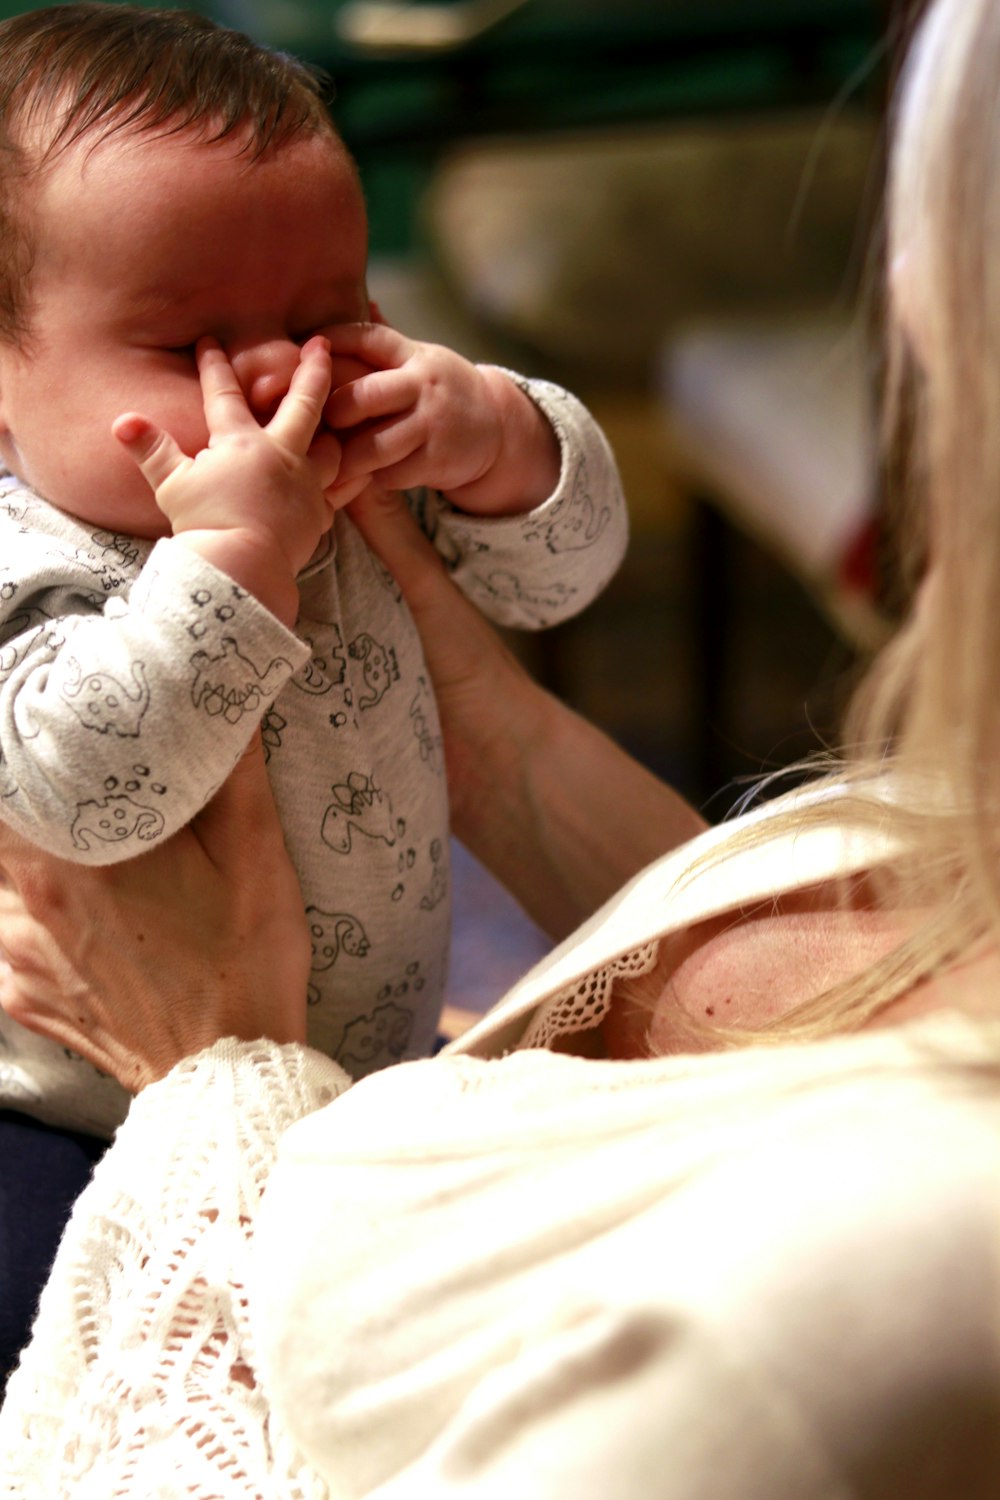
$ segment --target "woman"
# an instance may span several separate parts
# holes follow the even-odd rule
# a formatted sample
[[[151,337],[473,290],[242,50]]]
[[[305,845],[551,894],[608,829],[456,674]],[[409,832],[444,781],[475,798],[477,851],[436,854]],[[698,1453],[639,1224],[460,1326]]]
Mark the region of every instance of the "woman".
[[[259,758],[247,761],[200,825],[127,872],[72,873],[7,840],[2,859],[31,916],[8,912],[2,939],[16,969],[5,1003],[11,1014],[107,1067],[139,1092],[129,1118],[76,1210],[0,1422],[0,1462],[8,1494],[455,1496],[731,1497],[986,1497],[1000,1489],[1000,968],[997,652],[1000,495],[1000,156],[993,148],[1000,19],[993,0],[935,0],[910,71],[895,147],[891,210],[897,319],[919,358],[931,569],[917,612],[870,680],[849,724],[850,760],[813,789],[701,837],[691,809],[527,680],[464,606],[386,498],[367,496],[356,517],[401,582],[419,624],[441,703],[456,830],[558,938],[584,921],[452,1054],[348,1086],[336,1066],[301,1047],[304,938],[275,823],[243,828],[242,810],[261,799]],[[181,922],[193,899],[205,919],[193,934]],[[244,872],[270,870],[266,891]]]

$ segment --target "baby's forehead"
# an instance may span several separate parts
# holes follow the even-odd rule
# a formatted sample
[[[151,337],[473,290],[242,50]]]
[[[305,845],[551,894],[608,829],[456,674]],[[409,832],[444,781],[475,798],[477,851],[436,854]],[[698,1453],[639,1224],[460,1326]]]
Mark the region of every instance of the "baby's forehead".
[[[51,156],[29,204],[27,221],[33,249],[32,286],[38,307],[50,310],[67,297],[89,304],[97,321],[159,330],[163,324],[231,338],[253,312],[298,328],[363,314],[368,239],[364,206],[352,164],[335,137],[306,133],[254,157],[237,135],[214,141],[198,132],[145,132],[129,128],[101,137],[85,136]]]
[[[18,147],[28,156],[32,172],[40,172],[67,156],[76,155],[82,163],[105,151],[133,148],[151,157],[174,152],[178,148],[216,151],[231,156],[234,171],[245,169],[262,160],[273,159],[307,140],[328,157],[353,164],[331,121],[328,127],[309,125],[263,140],[257,122],[251,118],[233,123],[211,115],[193,120],[182,118],[161,120],[136,111],[129,103],[94,120],[80,117],[71,100],[56,101],[22,109],[14,127]]]
[[[273,194],[276,180],[340,184],[341,219],[365,221],[364,201],[354,164],[334,132],[303,131],[258,153],[250,126],[220,136],[211,124],[178,128],[147,128],[139,121],[102,122],[76,137],[71,134],[38,135],[33,164],[24,176],[21,206],[26,228],[34,237],[45,225],[71,214],[84,220],[120,222],[139,238],[176,212],[198,216],[254,202],[267,192]],[[219,197],[205,196],[205,183],[214,184]],[[287,234],[287,224],[274,223],[275,236]]]

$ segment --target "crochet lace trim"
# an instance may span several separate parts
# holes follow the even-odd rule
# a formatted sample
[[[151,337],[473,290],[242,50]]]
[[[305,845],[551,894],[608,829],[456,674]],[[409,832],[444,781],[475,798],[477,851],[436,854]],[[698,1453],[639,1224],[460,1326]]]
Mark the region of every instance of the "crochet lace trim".
[[[247,1294],[255,1218],[280,1137],[292,1122],[334,1098],[350,1081],[336,1066],[301,1049],[223,1041],[140,1094],[110,1156],[100,1164],[74,1211],[42,1298],[31,1341],[10,1381],[0,1419],[0,1497],[10,1500],[237,1500],[327,1500],[328,1490],[273,1416],[261,1376]]]
[[[533,1017],[520,1043],[521,1048],[548,1048],[557,1037],[595,1028],[607,1014],[615,981],[622,979],[634,979],[651,971],[656,963],[659,947],[658,938],[621,955],[595,971],[576,980],[555,994]]]

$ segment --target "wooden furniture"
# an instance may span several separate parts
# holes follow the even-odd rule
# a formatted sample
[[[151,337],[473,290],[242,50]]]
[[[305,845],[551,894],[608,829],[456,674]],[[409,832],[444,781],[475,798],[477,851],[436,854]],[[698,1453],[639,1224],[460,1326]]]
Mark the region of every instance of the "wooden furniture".
[[[880,478],[865,331],[856,320],[831,319],[706,326],[666,343],[659,373],[664,415],[680,475],[694,506],[692,545],[695,594],[692,640],[695,654],[693,732],[696,742],[694,761],[705,796],[723,779],[722,746],[730,731],[728,710],[734,642],[741,625],[735,609],[735,535],[749,536],[783,563],[851,646],[862,653],[879,645],[887,631],[875,597],[871,550]]]

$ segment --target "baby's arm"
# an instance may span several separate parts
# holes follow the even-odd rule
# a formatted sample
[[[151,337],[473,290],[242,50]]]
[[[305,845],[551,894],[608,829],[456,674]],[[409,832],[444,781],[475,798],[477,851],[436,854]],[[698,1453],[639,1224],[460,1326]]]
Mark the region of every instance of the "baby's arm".
[[[185,824],[228,775],[274,698],[308,656],[308,648],[248,593],[176,538],[158,542],[140,572],[132,540],[91,531],[21,490],[0,509],[0,816],[26,837],[61,857],[82,863],[106,864],[132,858]]]
[[[521,388],[496,367],[475,365],[443,346],[413,341],[382,323],[340,325],[327,331],[334,359],[341,354],[370,365],[372,371],[339,387],[327,401],[323,417],[344,445],[337,484],[350,484],[363,476],[388,489],[431,488],[443,494],[453,506],[480,516],[505,516],[529,511],[550,496],[559,476],[560,450],[550,424]]]
[[[343,442],[343,461],[334,494],[358,489],[359,476],[370,475],[381,487],[406,488],[418,519],[451,569],[456,582],[489,618],[508,627],[539,628],[571,618],[595,598],[619,567],[628,541],[627,513],[617,468],[607,440],[584,406],[560,387],[491,367],[473,366],[453,352],[407,340],[383,325],[346,325],[327,331],[334,357],[345,355],[375,364],[378,357],[397,361],[336,389],[327,403],[324,416]]]
[[[184,825],[227,777],[273,700],[309,652],[288,630],[298,611],[297,576],[333,519],[324,488],[336,476],[340,449],[330,433],[313,440],[330,384],[330,359],[322,338],[307,343],[287,394],[266,428],[254,420],[222,348],[206,338],[196,351],[211,442],[193,459],[182,452],[172,437],[140,414],[124,414],[115,424],[116,435],[138,464],[172,525],[173,537],[158,544],[130,591],[105,600],[95,591],[102,580],[98,539],[77,526],[76,549],[48,548],[28,527],[13,526],[2,557],[14,591],[5,628],[0,624],[0,797],[5,820],[33,841],[64,858],[97,865],[126,860]]]
[[[124,414],[114,424],[115,435],[140,467],[176,537],[250,593],[290,627],[299,611],[296,577],[331,524],[333,509],[324,492],[338,473],[340,447],[330,433],[315,436],[330,385],[331,368],[325,340],[314,337],[304,347],[289,390],[271,421],[262,427],[251,412],[225,353],[215,341],[205,338],[198,343],[197,358],[210,444],[193,458],[183,453],[171,436],[139,413]]]

